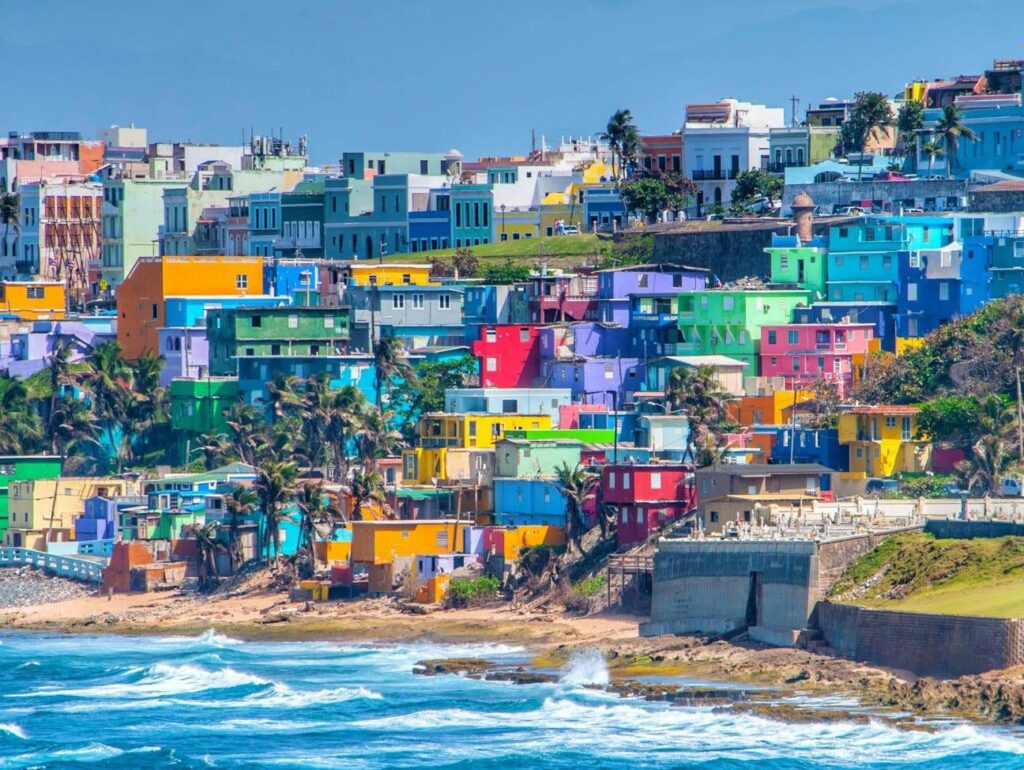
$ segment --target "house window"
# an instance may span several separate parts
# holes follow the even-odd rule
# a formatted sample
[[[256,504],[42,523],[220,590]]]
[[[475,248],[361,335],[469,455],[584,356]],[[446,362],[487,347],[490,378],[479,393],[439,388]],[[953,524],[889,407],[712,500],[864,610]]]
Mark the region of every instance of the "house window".
[[[948,282],[940,282],[939,285],[939,293],[938,291],[940,301],[948,301],[950,297],[949,286]]]
[[[411,284],[411,274],[403,274],[402,277],[402,284],[407,285]]]
[[[662,485],[662,478],[660,472],[653,472],[650,477],[651,485],[651,489],[661,489]]]
[[[1024,240],[1015,240],[1013,244],[1013,254],[1015,258],[1024,258]]]
[[[605,364],[604,369],[604,378],[610,380],[614,378],[614,368],[612,364]]]
[[[918,297],[918,285],[915,283],[907,283],[907,300],[911,302],[917,301]]]
[[[767,332],[767,343],[773,345],[777,344],[777,333],[774,329]]]
[[[630,476],[628,472],[623,472],[622,479],[623,483],[622,488],[626,490],[630,489]]]
[[[404,309],[404,296],[400,294],[392,294],[393,308],[396,309]]]
[[[271,345],[271,355],[276,356],[281,355],[281,345],[276,343]]]
[[[896,420],[895,416],[885,416],[885,428],[896,428]]]
[[[422,309],[424,305],[424,297],[422,293],[417,293],[412,295],[412,307],[415,309]]]
[[[489,372],[493,372],[497,371],[497,359],[494,357],[488,357],[486,360],[486,370]]]
[[[335,325],[335,320],[333,316],[323,318],[324,323],[324,327],[329,329],[333,329]]]
[[[236,276],[236,289],[243,290],[248,288],[248,275],[240,274]]]
[[[262,317],[258,315],[251,316],[251,328],[258,328],[262,327]]]
[[[27,298],[32,299],[43,299],[45,291],[44,287],[38,286],[29,286],[27,289]]]
[[[907,416],[901,417],[901,440],[905,441],[909,441],[912,439],[911,418]]]
[[[487,329],[485,333],[485,338],[486,342],[491,343],[496,342],[496,330],[492,329]],[[521,330],[521,340],[522,338],[522,332],[525,330]]]
[[[792,359],[793,371],[798,373],[800,370],[800,359],[794,356]]]
[[[798,344],[799,340],[799,330],[788,330],[787,336],[788,344],[793,345]]]
[[[616,489],[616,473],[613,471],[608,474],[609,484],[608,483],[609,489]]]
[[[446,294],[441,294],[438,300],[440,309],[449,309],[451,305],[451,299],[450,295]]]
[[[530,338],[530,331],[528,327],[521,327],[519,335],[520,341],[521,343],[525,343],[529,342]],[[494,341],[493,339],[488,341]]]
[[[298,316],[293,314],[294,315],[289,315],[288,320],[288,328],[293,329],[298,329]]]

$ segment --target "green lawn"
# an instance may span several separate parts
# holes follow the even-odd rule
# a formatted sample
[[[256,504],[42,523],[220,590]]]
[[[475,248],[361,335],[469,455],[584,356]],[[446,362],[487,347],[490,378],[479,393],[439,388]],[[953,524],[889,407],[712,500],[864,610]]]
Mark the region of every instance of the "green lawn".
[[[492,261],[517,260],[528,259],[532,260],[547,259],[557,260],[574,259],[578,262],[587,257],[601,256],[610,245],[612,239],[610,235],[588,233],[572,236],[558,236],[507,241],[469,247],[473,254],[485,264]],[[411,263],[427,263],[439,259],[450,259],[455,254],[455,248],[423,252],[396,254],[385,258],[389,261]]]
[[[882,609],[992,617],[1024,617],[1024,537],[982,538],[971,540],[941,540],[919,532],[888,537],[875,549],[850,566],[829,593],[833,599]]]

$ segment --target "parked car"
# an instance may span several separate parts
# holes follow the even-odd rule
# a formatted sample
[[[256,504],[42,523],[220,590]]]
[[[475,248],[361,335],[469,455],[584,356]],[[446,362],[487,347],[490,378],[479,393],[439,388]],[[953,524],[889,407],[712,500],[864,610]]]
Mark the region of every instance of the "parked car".
[[[969,493],[969,491],[961,489],[957,483],[953,482],[947,482],[942,489],[943,493],[946,497],[957,498]]]
[[[836,210],[836,215],[841,216],[859,216],[864,213],[862,208],[854,206],[844,206],[846,207],[841,207]]]
[[[887,492],[897,492],[899,489],[899,481],[896,479],[882,478],[869,478],[866,483],[865,492],[868,495],[880,495]]]
[[[566,225],[561,230],[561,235],[578,235],[580,231],[578,226],[574,225]]]
[[[1024,489],[1020,479],[1011,477],[1003,479],[1000,486],[1000,495],[1004,497],[1020,497]]]

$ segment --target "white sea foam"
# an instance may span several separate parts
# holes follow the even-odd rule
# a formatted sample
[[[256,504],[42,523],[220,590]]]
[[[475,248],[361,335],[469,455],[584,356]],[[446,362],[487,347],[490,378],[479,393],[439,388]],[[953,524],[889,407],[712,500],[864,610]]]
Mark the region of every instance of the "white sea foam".
[[[592,648],[586,648],[572,652],[567,666],[564,670],[560,681],[566,684],[581,686],[586,685],[606,685],[610,683],[610,676],[608,667],[603,655],[599,650]]]
[[[145,673],[140,679],[102,684],[79,688],[65,688],[57,686],[46,686],[24,695],[28,696],[49,697],[68,696],[111,699],[124,698],[154,698],[202,692],[210,690],[223,690],[246,686],[267,686],[271,684],[268,680],[230,668],[212,670],[190,664],[179,664],[157,663],[144,669],[130,669],[124,673],[129,676]]]
[[[0,733],[4,733],[22,739],[26,739],[26,735],[23,729],[17,724],[12,722],[10,723],[0,723]]]
[[[338,687],[309,691],[297,690],[283,684],[275,683],[268,692],[255,693],[246,697],[240,702],[226,701],[216,705],[234,706],[241,705],[263,708],[300,708],[344,702],[360,698],[369,699],[382,699],[382,695],[363,687]]]

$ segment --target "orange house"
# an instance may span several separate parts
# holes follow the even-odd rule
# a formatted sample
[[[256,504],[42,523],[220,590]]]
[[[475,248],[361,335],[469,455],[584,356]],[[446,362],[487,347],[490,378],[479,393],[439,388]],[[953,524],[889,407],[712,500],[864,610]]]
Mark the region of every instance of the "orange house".
[[[58,281],[36,280],[34,281],[16,281],[0,282],[0,314],[12,315],[24,321],[39,320],[60,320],[66,318],[67,306],[67,297],[65,283]]]
[[[745,427],[751,427],[755,425],[785,425],[789,417],[789,408],[795,403],[810,400],[814,395],[808,391],[799,391],[783,390],[764,396],[746,396],[730,401],[727,405],[727,413],[730,419]]]
[[[158,352],[158,330],[166,324],[166,297],[171,296],[242,296],[263,294],[262,257],[186,256],[166,256],[161,257],[140,258],[117,290],[117,336],[125,358],[130,361],[136,360],[145,352]]]

